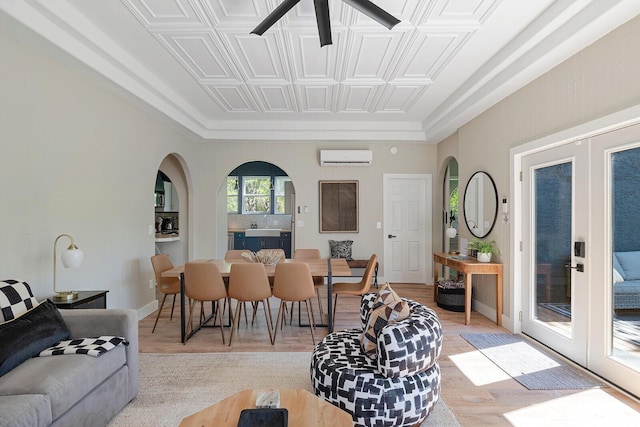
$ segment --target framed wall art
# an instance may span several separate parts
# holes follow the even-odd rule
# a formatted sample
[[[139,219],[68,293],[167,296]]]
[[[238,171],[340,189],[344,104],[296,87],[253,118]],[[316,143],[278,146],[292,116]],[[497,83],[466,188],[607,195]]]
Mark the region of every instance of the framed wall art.
[[[320,233],[334,233],[338,232],[351,233],[357,233],[359,230],[359,185],[357,180],[347,180],[343,181],[319,181],[320,208]]]

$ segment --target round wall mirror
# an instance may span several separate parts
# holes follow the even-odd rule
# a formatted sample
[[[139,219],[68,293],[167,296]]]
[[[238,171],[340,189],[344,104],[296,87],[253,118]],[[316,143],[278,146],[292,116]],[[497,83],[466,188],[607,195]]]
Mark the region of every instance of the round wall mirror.
[[[484,238],[490,233],[496,222],[498,202],[497,191],[495,184],[490,175],[482,171],[478,171],[473,174],[466,186],[464,197],[464,216],[467,227],[473,236],[480,238]]]

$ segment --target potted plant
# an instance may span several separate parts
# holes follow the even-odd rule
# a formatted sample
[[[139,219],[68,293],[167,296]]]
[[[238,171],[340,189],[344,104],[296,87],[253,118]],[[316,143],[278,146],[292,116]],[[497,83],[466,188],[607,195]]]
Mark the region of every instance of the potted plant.
[[[496,246],[495,240],[488,241],[484,241],[479,239],[476,239],[468,244],[468,249],[471,249],[477,251],[477,260],[480,262],[490,262],[493,253],[500,255],[500,252]]]

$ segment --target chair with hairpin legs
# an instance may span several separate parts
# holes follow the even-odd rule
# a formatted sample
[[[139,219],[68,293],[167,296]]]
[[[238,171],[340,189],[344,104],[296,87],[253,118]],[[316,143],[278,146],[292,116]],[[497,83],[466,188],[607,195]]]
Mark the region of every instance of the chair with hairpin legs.
[[[159,308],[153,328],[152,333],[154,332],[166,300],[167,295],[173,295],[173,300],[170,317],[172,321],[175,305],[176,295],[180,293],[180,279],[176,277],[172,278],[162,277],[162,273],[175,267],[167,254],[159,254],[151,257],[151,262],[154,272],[158,290],[164,294],[161,304]]]

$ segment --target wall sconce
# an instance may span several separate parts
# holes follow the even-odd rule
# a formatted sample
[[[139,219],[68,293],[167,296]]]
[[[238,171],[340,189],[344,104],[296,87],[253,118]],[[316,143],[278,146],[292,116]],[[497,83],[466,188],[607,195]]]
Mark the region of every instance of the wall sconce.
[[[455,222],[455,217],[453,213],[451,213],[449,219],[449,226],[445,231],[445,233],[446,237],[451,239],[456,237],[457,235],[457,229],[453,226],[454,220]]]
[[[72,236],[65,234],[61,234],[54,240],[53,263],[53,273],[54,293],[53,297],[55,301],[65,301],[74,299],[78,297],[78,292],[72,291],[57,291],[56,284],[57,251],[57,242],[62,237],[67,237],[70,241],[70,245],[61,255],[61,259],[62,263],[65,268],[78,268],[82,262],[84,254],[75,244]]]
[[[454,220],[455,222],[455,217],[453,213],[451,213],[449,219],[449,226],[445,231],[445,235],[448,239],[452,239],[456,237],[457,235],[457,229],[453,226]],[[452,254],[457,254],[458,252],[452,249],[448,252]]]

